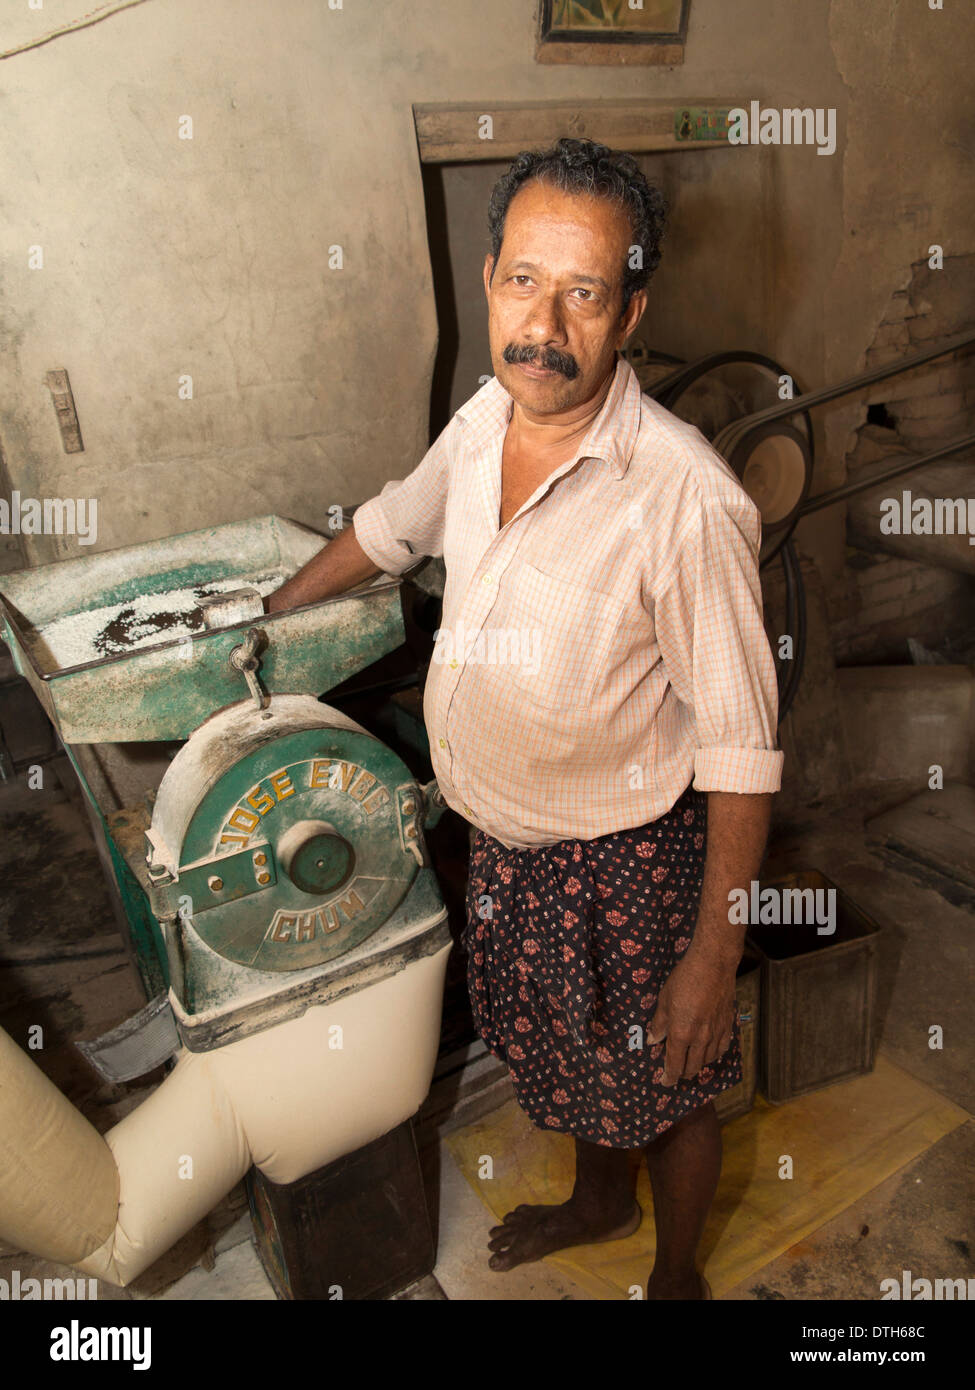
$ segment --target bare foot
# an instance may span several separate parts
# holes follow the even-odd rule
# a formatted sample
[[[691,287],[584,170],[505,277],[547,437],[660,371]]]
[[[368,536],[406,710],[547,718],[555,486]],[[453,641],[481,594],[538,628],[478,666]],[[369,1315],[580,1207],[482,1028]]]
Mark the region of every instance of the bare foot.
[[[710,1287],[703,1276],[695,1272],[684,1278],[665,1280],[651,1275],[647,1287],[647,1300],[698,1301],[712,1298]]]
[[[538,1260],[550,1253],[564,1248],[625,1238],[635,1232],[641,1224],[643,1212],[637,1203],[623,1220],[616,1213],[606,1217],[585,1216],[567,1202],[560,1205],[522,1205],[506,1215],[502,1224],[490,1230],[489,1248],[495,1252],[487,1263],[494,1271],[506,1271],[519,1264]]]

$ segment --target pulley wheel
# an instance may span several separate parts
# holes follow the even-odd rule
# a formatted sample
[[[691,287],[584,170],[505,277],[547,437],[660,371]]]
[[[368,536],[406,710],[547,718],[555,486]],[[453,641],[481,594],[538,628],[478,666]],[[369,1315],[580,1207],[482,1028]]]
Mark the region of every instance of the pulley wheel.
[[[800,509],[809,491],[813,464],[811,442],[805,434],[786,421],[777,420],[749,428],[741,422],[730,426],[715,439],[714,446],[728,462],[762,515],[762,538],[760,561],[764,565],[777,553],[791,534],[798,520]]]
[[[653,396],[657,388],[674,375],[676,368],[682,369],[687,365],[683,359],[650,348],[646,341],[639,337],[631,340],[623,350],[622,354],[634,370],[642,391]]]
[[[696,426],[730,465],[762,513],[762,543],[759,562],[766,563],[782,546],[797,522],[799,509],[810,488],[814,458],[812,424],[808,412],[798,407],[790,422],[778,421],[748,429],[747,417],[781,403],[781,378],[792,375],[771,358],[753,352],[728,352],[711,355],[671,373],[648,392],[674,415]],[[801,389],[792,377],[794,391],[801,397]]]

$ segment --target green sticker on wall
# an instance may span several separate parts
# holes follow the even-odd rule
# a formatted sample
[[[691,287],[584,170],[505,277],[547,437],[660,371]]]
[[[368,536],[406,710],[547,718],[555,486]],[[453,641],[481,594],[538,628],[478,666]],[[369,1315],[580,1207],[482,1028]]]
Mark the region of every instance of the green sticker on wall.
[[[727,142],[728,137],[730,108],[692,107],[676,108],[674,118],[674,129],[676,139],[683,142],[694,141]]]

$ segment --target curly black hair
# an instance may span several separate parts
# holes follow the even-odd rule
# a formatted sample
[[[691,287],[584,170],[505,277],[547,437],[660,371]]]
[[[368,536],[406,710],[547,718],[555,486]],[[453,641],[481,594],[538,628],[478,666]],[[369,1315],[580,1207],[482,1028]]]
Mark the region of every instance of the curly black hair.
[[[625,208],[632,222],[632,245],[642,248],[642,266],[631,266],[632,252],[627,255],[622,274],[623,314],[635,292],[646,287],[660,260],[660,250],[667,210],[663,193],[648,181],[632,157],[590,140],[563,137],[547,150],[531,150],[520,153],[494,187],[489,204],[488,219],[492,256],[496,266],[500,251],[507,212],[512,199],[524,184],[532,180],[542,181],[563,192],[585,194],[606,198]]]

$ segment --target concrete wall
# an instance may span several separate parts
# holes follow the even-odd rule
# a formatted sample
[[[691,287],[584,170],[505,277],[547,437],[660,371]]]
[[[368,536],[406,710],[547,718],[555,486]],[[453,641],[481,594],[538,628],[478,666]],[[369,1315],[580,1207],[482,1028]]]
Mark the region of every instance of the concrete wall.
[[[359,502],[414,466],[425,445],[437,331],[422,185],[410,107],[414,103],[649,96],[760,98],[765,105],[837,107],[838,151],[830,158],[803,147],[683,153],[654,160],[675,199],[675,219],[651,305],[654,345],[689,357],[720,346],[754,347],[782,358],[805,383],[816,384],[857,370],[889,302],[931,240],[970,250],[972,117],[962,102],[975,24],[957,3],[940,12],[887,0],[693,1],[685,66],[675,69],[536,66],[534,6],[522,0],[345,0],[340,11],[321,0],[153,0],[0,63],[4,141],[0,275],[0,440],[11,485],[26,495],[99,498],[99,549],[274,510],[323,526],[329,504]],[[490,171],[479,167],[448,189],[462,274],[483,255],[483,209]],[[44,375],[57,366],[70,371],[86,449],[64,455]],[[803,540],[829,576],[842,567],[842,508],[804,522]],[[817,489],[840,480],[849,432],[863,412],[833,411]],[[459,305],[464,376],[477,375],[487,355],[463,325],[481,331],[477,280]],[[19,11],[0,48],[88,6]],[[79,551],[73,538],[25,537],[30,563]],[[328,269],[328,247],[342,245],[345,269]],[[44,269],[28,270],[28,247],[43,246]],[[178,377],[193,376],[194,400],[178,399]],[[178,139],[180,116],[193,116],[193,140]]]
[[[975,772],[975,671],[971,666],[866,666],[836,670],[835,676],[842,730],[848,761],[845,771],[851,796],[856,799],[867,818],[901,803],[929,787],[932,767],[941,767],[944,782],[972,782]]]

